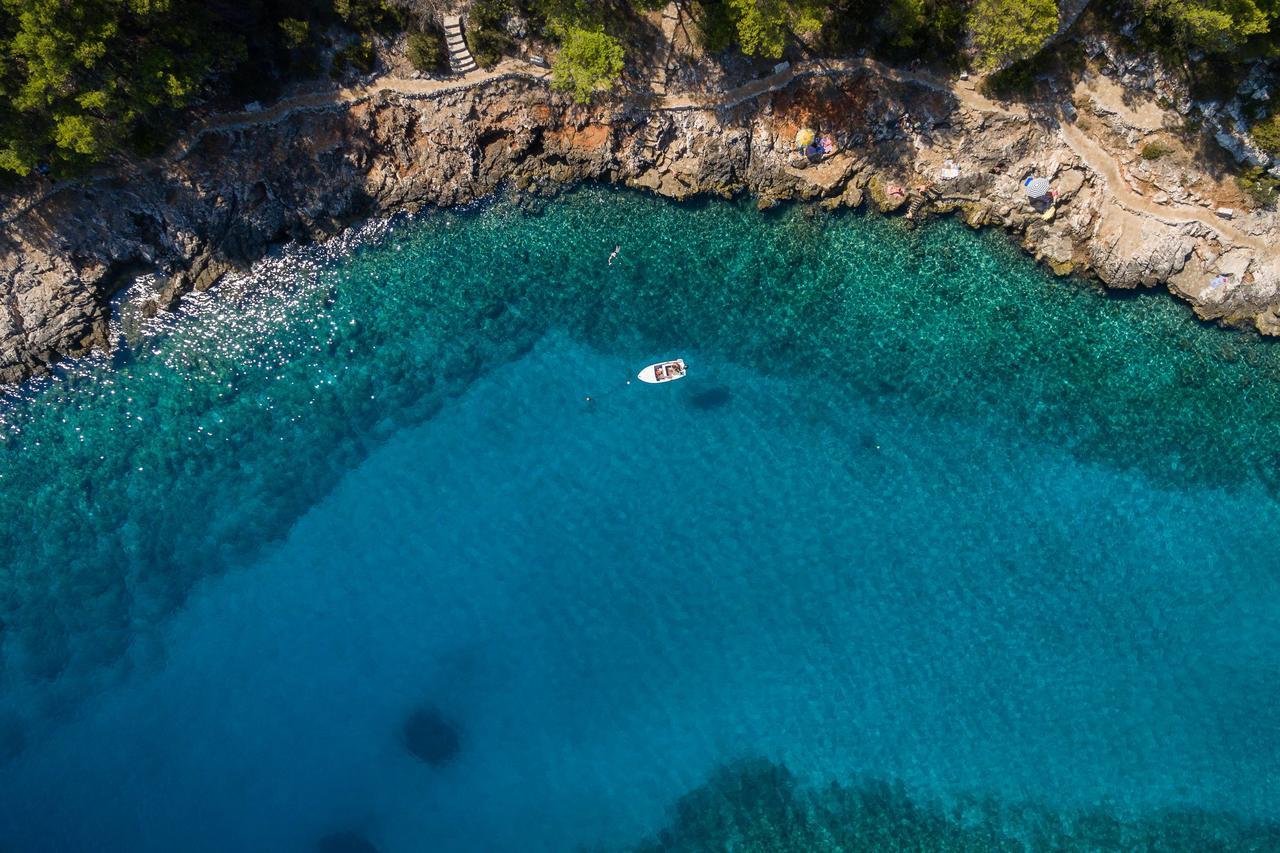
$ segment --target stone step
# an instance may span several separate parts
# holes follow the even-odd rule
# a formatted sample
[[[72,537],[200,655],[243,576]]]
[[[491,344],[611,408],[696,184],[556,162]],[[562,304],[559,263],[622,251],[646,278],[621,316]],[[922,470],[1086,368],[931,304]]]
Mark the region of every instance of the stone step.
[[[443,23],[451,70],[456,74],[466,74],[476,70],[478,66],[470,52],[464,37],[461,17],[457,15],[451,15],[443,18]]]

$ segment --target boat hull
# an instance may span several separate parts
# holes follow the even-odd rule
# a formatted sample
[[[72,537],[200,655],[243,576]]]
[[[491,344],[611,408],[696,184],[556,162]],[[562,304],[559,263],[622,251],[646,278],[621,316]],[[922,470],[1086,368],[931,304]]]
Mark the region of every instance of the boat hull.
[[[684,378],[686,374],[686,366],[683,359],[676,359],[672,361],[655,363],[646,367],[637,374],[637,378],[641,381],[650,384],[660,384]]]

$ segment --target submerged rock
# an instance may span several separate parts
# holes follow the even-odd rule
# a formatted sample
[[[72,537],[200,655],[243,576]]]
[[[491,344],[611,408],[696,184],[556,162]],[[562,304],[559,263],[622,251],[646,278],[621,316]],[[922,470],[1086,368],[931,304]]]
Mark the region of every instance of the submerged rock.
[[[460,738],[456,725],[446,718],[436,708],[424,708],[413,712],[406,721],[404,727],[404,738],[406,747],[415,757],[432,766],[441,766],[452,760],[460,750]]]
[[[727,387],[718,386],[690,394],[687,399],[689,404],[692,408],[703,410],[709,410],[721,407],[729,403],[732,398],[732,393]]]
[[[1273,850],[1280,839],[1280,824],[1194,808],[1170,807],[1143,814],[1119,814],[1101,807],[1080,811],[1055,811],[1046,806],[962,793],[952,795],[957,804],[951,807],[909,791],[901,781],[871,778],[815,786],[801,781],[785,766],[764,758],[749,758],[717,767],[705,783],[681,796],[673,808],[671,822],[656,835],[630,848],[635,853],[663,853],[674,850],[1010,850],[1021,849],[1122,851],[1133,850]]]
[[[26,732],[23,723],[16,716],[0,715],[0,765],[13,758],[25,749],[27,742]]]
[[[372,842],[355,832],[339,832],[322,837],[316,847],[317,853],[379,853],[378,849]]]

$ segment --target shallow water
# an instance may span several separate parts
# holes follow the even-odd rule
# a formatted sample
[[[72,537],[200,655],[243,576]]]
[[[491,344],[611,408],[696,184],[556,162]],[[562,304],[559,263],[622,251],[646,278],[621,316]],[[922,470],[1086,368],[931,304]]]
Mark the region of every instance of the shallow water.
[[[1077,282],[1050,279],[996,235],[976,236],[949,222],[911,234],[882,219],[712,203],[690,206],[591,189],[528,213],[503,204],[368,230],[363,248],[292,249],[213,299],[195,297],[179,322],[148,326],[112,364],[84,362],[5,407],[0,469],[0,602],[4,663],[0,684],[0,845],[22,850],[310,849],[326,832],[355,831],[389,850],[566,849],[636,843],[669,822],[671,804],[727,761],[758,754],[783,763],[805,784],[870,776],[897,779],[921,802],[988,796],[1063,812],[1097,807],[1128,820],[1175,806],[1259,821],[1280,819],[1279,585],[1275,547],[1280,350],[1254,338],[1203,327],[1165,295],[1110,299]],[[435,767],[405,750],[404,722],[429,707],[457,726],[458,754]],[[691,364],[687,381],[657,388],[626,382],[642,364],[678,353]]]

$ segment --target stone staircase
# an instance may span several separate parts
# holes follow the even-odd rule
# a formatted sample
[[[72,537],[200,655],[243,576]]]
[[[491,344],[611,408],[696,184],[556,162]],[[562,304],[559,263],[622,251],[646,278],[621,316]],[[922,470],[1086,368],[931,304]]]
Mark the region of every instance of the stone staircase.
[[[906,214],[906,219],[914,221],[921,211],[928,203],[928,199],[921,195],[914,195],[912,198]]]
[[[477,65],[466,44],[463,34],[461,17],[457,15],[450,15],[443,18],[443,24],[451,69],[454,74],[464,75],[477,69]]]
[[[934,185],[929,184],[913,191],[905,219],[915,222],[922,212],[928,214],[930,205],[937,201],[941,198],[941,194]]]

